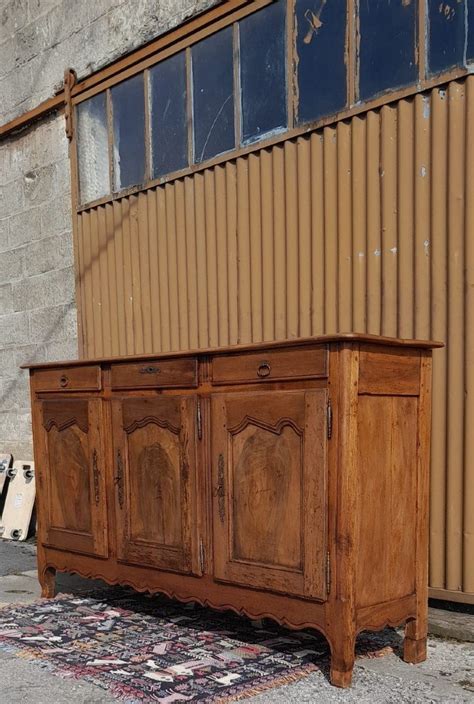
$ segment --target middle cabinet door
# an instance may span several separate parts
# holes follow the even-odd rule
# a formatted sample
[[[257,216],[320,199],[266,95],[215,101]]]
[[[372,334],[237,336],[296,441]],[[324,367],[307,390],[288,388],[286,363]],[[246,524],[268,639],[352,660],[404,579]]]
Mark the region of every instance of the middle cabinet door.
[[[196,440],[195,436],[197,400],[195,396],[163,396],[156,398],[125,398],[112,400],[114,446],[115,500],[117,524],[117,556],[120,561],[183,573],[200,574],[197,526],[197,515]]]

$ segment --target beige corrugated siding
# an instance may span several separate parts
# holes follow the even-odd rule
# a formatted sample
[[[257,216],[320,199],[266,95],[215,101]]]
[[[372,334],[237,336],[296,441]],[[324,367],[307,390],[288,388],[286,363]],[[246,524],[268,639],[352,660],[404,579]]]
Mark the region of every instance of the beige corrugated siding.
[[[474,77],[381,108],[152,189],[84,212],[78,216],[79,290],[85,356],[141,353],[231,344],[351,330],[403,337],[435,338],[447,341],[447,348],[434,354],[434,399],[431,508],[431,587],[474,593],[474,232]]]

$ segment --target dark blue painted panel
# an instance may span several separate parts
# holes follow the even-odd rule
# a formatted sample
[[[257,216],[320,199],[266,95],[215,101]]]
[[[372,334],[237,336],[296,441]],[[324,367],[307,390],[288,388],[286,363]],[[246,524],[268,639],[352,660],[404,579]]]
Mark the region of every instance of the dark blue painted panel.
[[[155,178],[185,167],[188,163],[188,150],[186,104],[186,61],[184,52],[181,52],[161,62],[150,71],[151,109],[151,129],[153,176]]]
[[[198,43],[192,49],[193,103],[194,137],[194,162],[201,162],[235,147],[234,108],[233,51],[232,27],[228,27]]]
[[[452,67],[462,65],[464,58],[465,26],[465,5],[464,0],[428,0],[428,69],[430,74],[435,74]]]
[[[467,20],[468,27],[467,30],[467,47],[466,56],[468,62],[474,60],[474,0],[466,0]]]
[[[145,128],[144,83],[143,74],[139,74],[112,88],[113,119],[114,129],[114,146],[115,190],[143,183],[145,176],[145,149],[144,134]]]
[[[360,0],[360,18],[359,97],[364,100],[384,91],[416,83],[418,76],[417,53],[417,0]]]
[[[255,140],[267,132],[287,125],[286,85],[286,1],[278,0],[273,4],[251,15],[239,22],[240,36],[242,121],[242,134],[244,142]]]
[[[311,0],[295,0],[297,34],[296,38],[298,97],[297,115],[299,124],[341,110],[347,104],[346,65],[345,57],[347,8],[345,0]]]

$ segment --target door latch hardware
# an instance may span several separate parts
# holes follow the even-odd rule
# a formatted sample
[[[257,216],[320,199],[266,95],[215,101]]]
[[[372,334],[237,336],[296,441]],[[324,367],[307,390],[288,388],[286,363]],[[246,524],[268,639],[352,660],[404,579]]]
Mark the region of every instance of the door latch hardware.
[[[202,438],[202,421],[201,404],[201,400],[198,396],[197,401],[196,417],[197,425],[197,429],[198,439],[201,440]]]
[[[330,555],[329,551],[327,551],[326,560],[326,592],[328,596],[330,594],[331,586],[331,568]]]
[[[200,539],[199,548],[199,557],[200,571],[204,573],[205,554],[204,545],[202,539]]]
[[[98,505],[100,500],[100,471],[98,465],[98,454],[96,449],[94,449],[93,454],[93,474],[94,492],[94,496],[95,504]]]
[[[118,493],[118,498],[120,509],[123,509],[124,499],[124,487],[123,464],[120,449],[117,452],[117,474],[115,478],[115,483],[117,487]]]
[[[221,452],[218,459],[218,481],[217,486],[216,495],[218,499],[218,507],[219,517],[222,524],[225,519],[225,466],[224,457]]]
[[[331,401],[328,397],[327,408],[327,439],[331,439],[332,435],[333,417]]]

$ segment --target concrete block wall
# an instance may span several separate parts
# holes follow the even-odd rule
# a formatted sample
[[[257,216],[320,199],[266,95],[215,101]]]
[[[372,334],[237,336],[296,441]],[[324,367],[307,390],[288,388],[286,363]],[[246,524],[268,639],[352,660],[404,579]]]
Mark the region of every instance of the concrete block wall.
[[[68,145],[62,115],[53,115],[17,135],[0,142],[0,453],[11,452],[18,459],[32,458],[30,404],[27,373],[19,370],[20,364],[30,361],[48,361],[78,357]],[[212,0],[82,0],[0,0],[0,124],[4,124],[50,97],[61,87],[65,68],[72,66],[82,78],[217,2]]]

